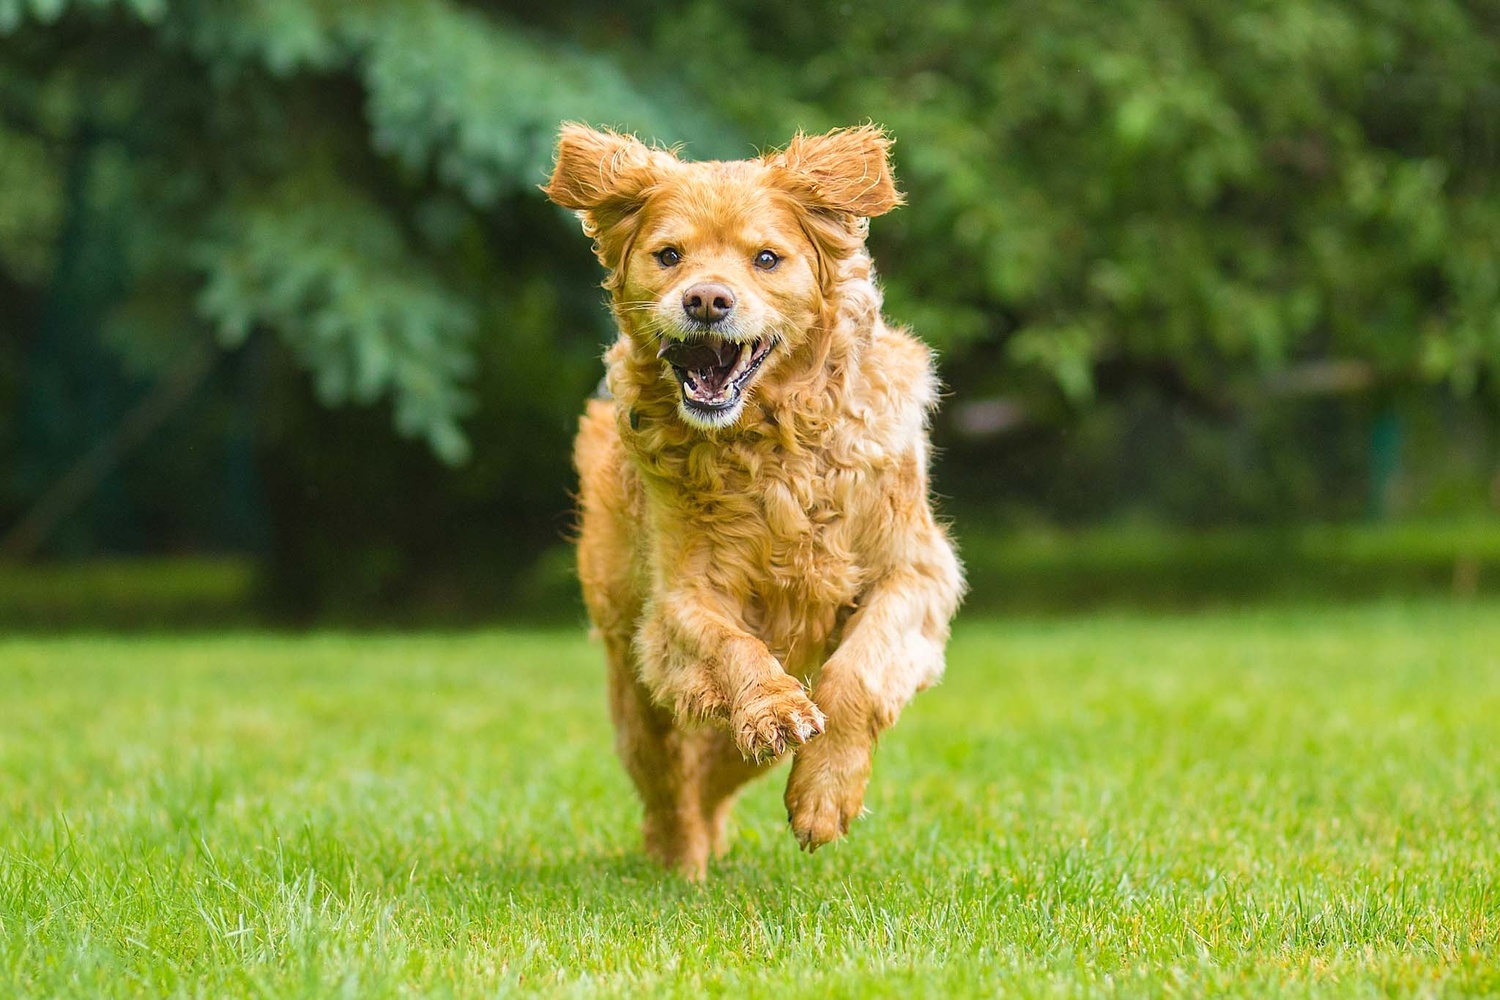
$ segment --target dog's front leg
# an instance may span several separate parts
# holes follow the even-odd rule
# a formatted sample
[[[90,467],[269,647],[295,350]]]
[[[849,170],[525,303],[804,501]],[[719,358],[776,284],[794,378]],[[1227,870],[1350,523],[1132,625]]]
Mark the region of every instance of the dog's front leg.
[[[963,592],[962,571],[949,541],[934,524],[929,526],[913,559],[880,579],[868,590],[848,624],[843,642],[825,663],[814,689],[814,697],[828,718],[825,735],[798,750],[784,797],[789,819],[800,845],[812,851],[846,833],[852,820],[861,812],[878,733],[892,725],[913,695],[941,678],[950,622]]]
[[[710,592],[699,589],[682,589],[658,595],[648,607],[636,639],[642,680],[657,702],[670,707],[679,719],[690,722],[700,720],[726,726],[740,752],[749,760],[770,760],[824,732],[825,718],[798,680],[788,675],[763,642],[748,633]]]

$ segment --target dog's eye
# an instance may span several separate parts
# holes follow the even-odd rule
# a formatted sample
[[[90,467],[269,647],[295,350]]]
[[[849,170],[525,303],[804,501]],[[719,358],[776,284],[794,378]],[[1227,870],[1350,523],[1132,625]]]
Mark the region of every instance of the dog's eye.
[[[756,267],[763,270],[770,270],[775,268],[779,263],[781,259],[776,253],[768,249],[764,249],[755,256],[753,262]]]
[[[675,247],[666,247],[652,254],[663,268],[669,268],[674,267],[680,263],[682,258],[680,253]]]

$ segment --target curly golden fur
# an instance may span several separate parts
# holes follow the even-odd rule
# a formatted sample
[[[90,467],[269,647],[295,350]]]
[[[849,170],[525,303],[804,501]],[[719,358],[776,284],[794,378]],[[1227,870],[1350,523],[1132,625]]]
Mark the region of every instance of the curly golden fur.
[[[590,401],[575,444],[582,512],[577,565],[589,613],[606,647],[618,750],[644,801],[646,849],[665,863],[697,878],[723,846],[725,822],[737,788],[790,752],[794,758],[785,796],[791,827],[802,846],[812,850],[841,836],[861,809],[876,741],[913,695],[941,677],[950,621],[963,591],[960,563],[929,502],[927,420],[937,398],[930,351],[904,330],[886,325],[865,242],[868,220],[899,205],[884,133],[870,126],[794,138],[785,149],[750,161],[690,163],[627,136],[568,123],[562,128],[548,197],[578,213],[603,265],[620,336],[606,354],[608,398]]]

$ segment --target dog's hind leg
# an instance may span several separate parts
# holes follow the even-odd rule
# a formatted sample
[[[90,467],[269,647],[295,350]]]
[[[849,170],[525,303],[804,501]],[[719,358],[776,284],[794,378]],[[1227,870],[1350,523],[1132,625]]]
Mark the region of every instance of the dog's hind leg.
[[[771,765],[747,761],[730,736],[720,729],[701,730],[698,735],[700,742],[699,758],[701,765],[698,777],[698,796],[701,814],[707,830],[713,857],[721,857],[727,850],[726,827],[738,792],[744,784],[765,772]]]
[[[705,759],[703,733],[679,729],[668,711],[652,703],[649,696],[636,677],[630,658],[629,640],[607,640],[610,678],[610,709],[616,729],[616,749],[641,798],[644,808],[644,838],[646,851],[664,865],[682,872],[690,879],[703,878],[712,846],[709,817],[701,796]]]
[[[594,399],[581,423],[574,456],[580,475],[581,522],[578,543],[578,571],[591,621],[604,640],[608,662],[610,708],[615,727],[617,751],[644,804],[645,849],[660,861],[695,878],[704,875],[711,839],[699,800],[700,752],[696,734],[681,731],[667,711],[654,704],[639,681],[632,639],[642,606],[633,570],[636,526],[631,514],[639,500],[638,485],[625,462],[610,403]]]

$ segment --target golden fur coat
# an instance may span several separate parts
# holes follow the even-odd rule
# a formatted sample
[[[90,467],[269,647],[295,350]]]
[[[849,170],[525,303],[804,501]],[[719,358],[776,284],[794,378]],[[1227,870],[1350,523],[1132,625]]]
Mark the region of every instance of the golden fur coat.
[[[873,126],[796,139],[783,151],[750,161],[690,163],[628,137],[569,124],[562,132],[548,196],[579,214],[604,266],[620,337],[606,353],[608,398],[590,401],[575,444],[582,512],[577,565],[589,613],[606,647],[618,750],[644,801],[646,848],[662,861],[697,878],[723,844],[724,824],[737,787],[790,752],[794,757],[785,799],[794,834],[810,850],[842,836],[861,809],[876,739],[915,693],[941,677],[949,625],[963,590],[959,561],[929,502],[927,420],[938,396],[930,351],[906,331],[886,325],[864,240],[868,220],[900,202],[887,163],[888,139]],[[674,360],[702,342],[739,361],[689,371]],[[725,315],[707,323],[695,293],[718,290]]]

